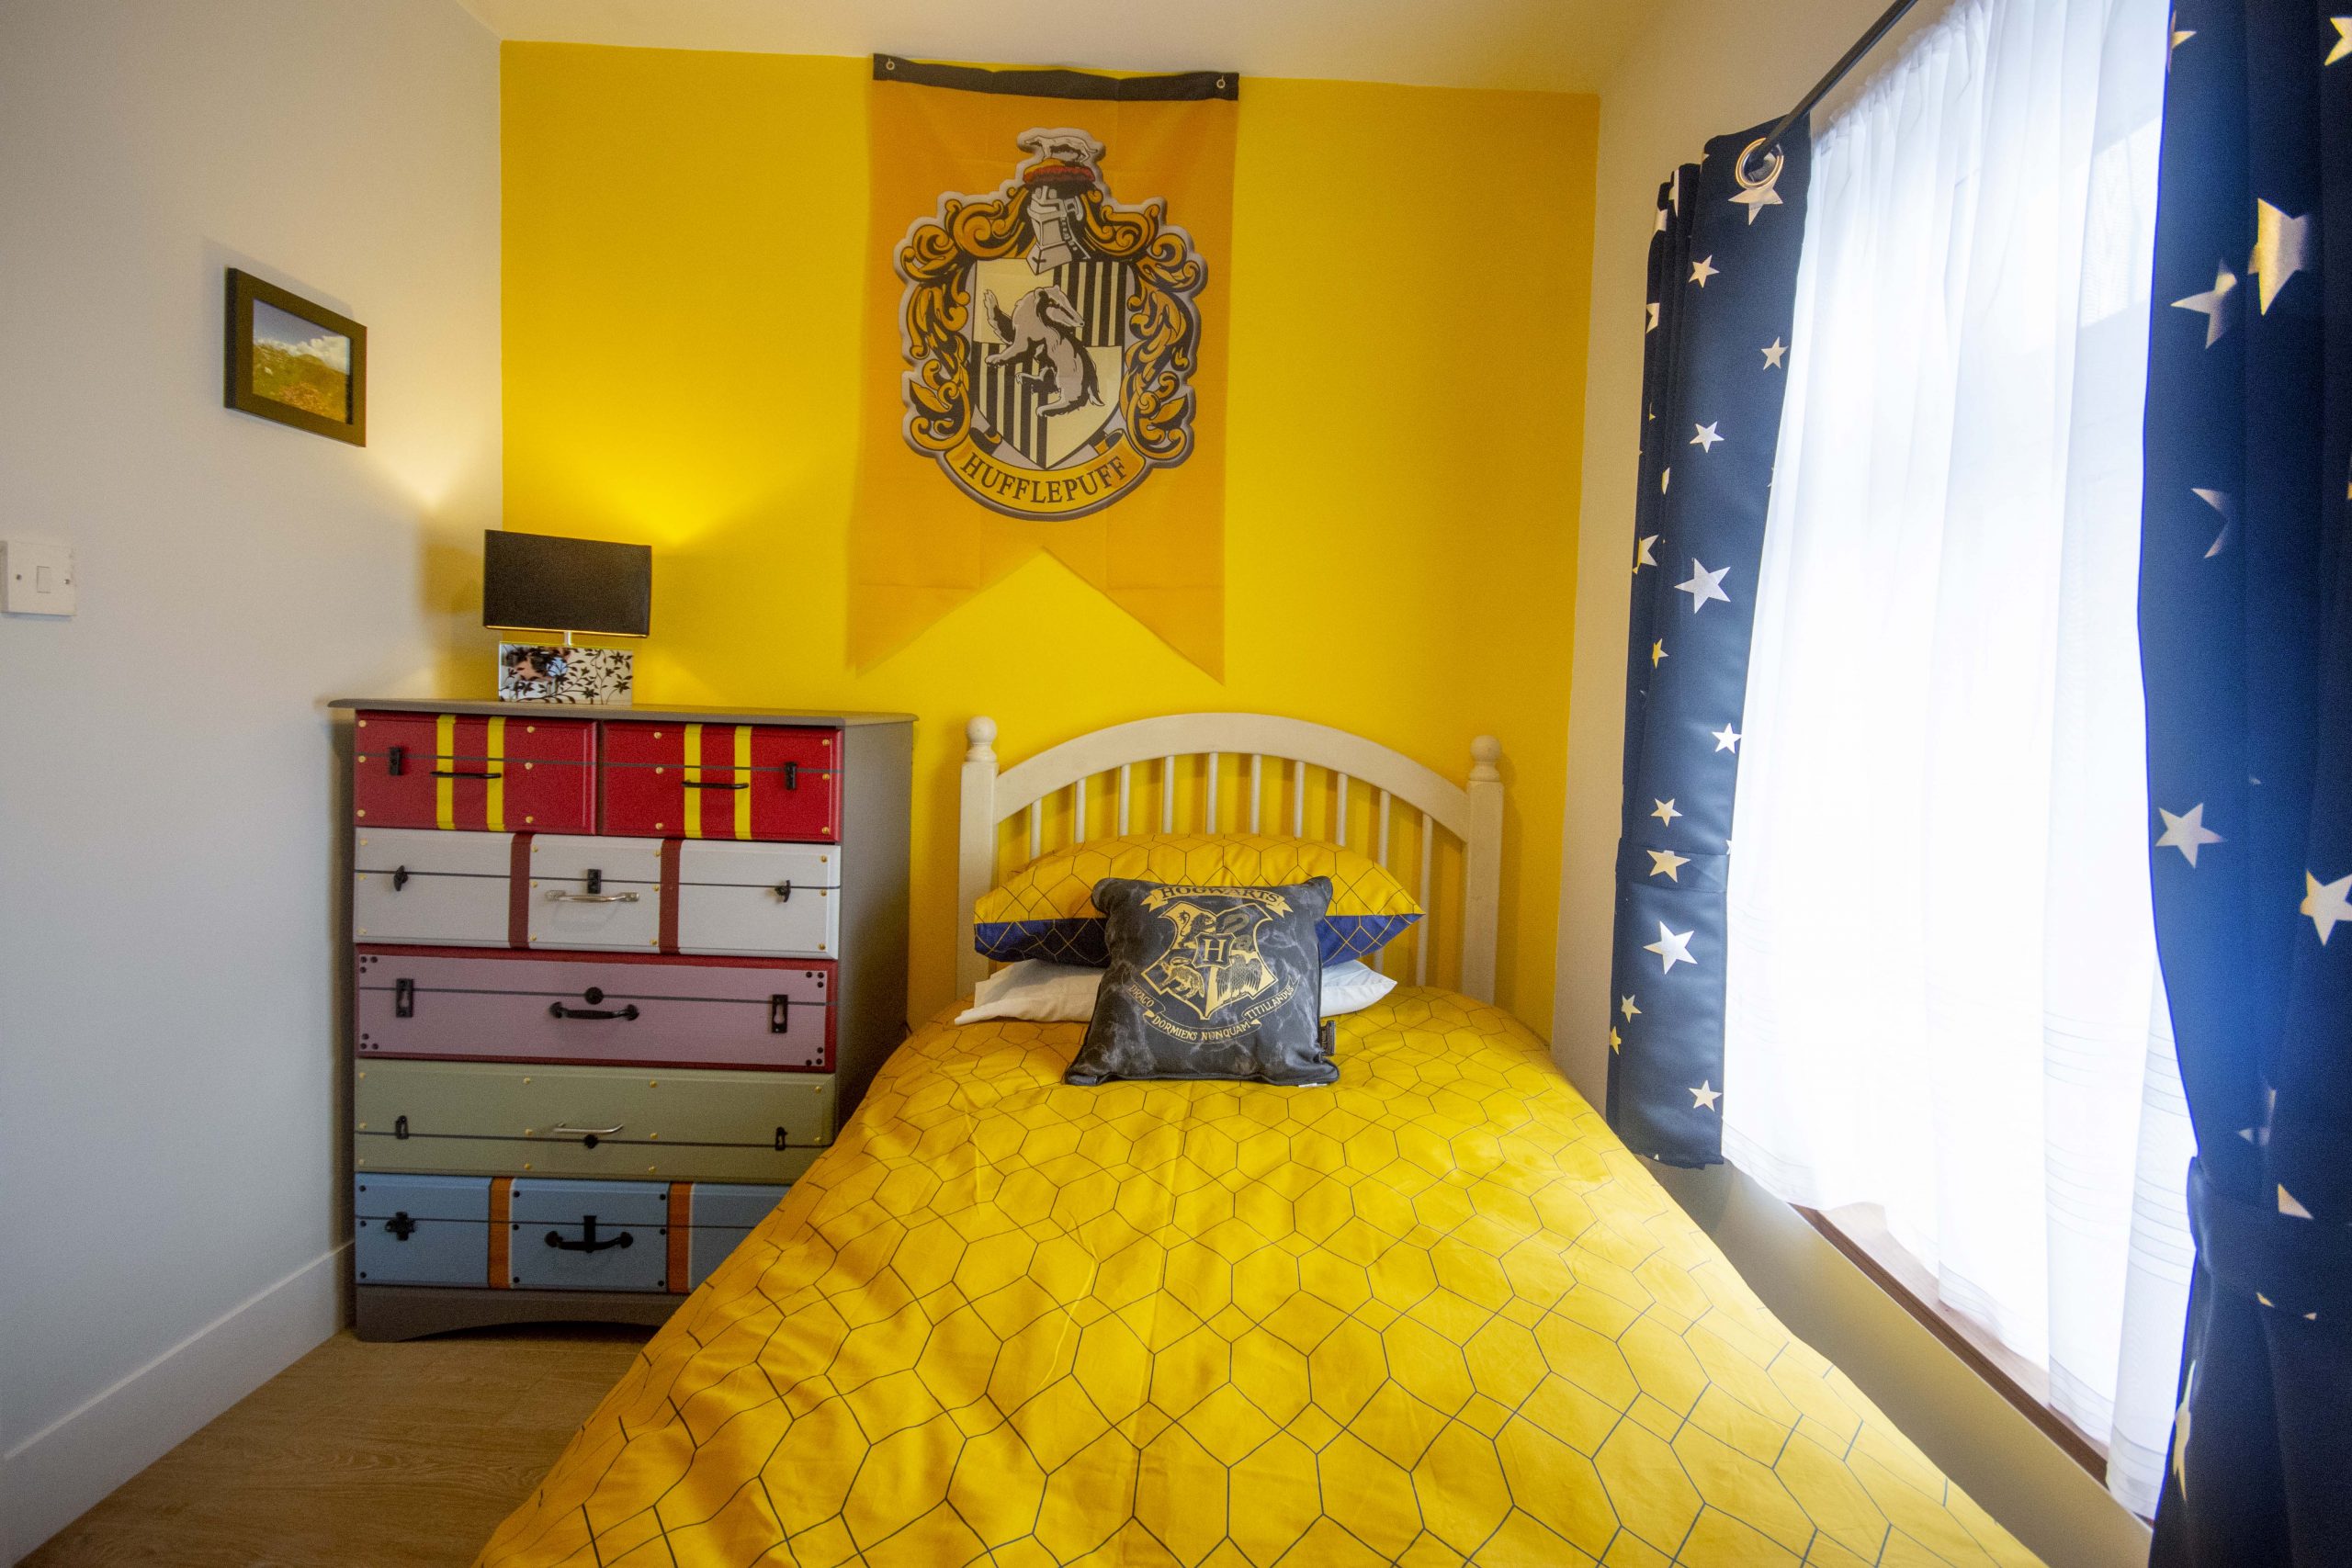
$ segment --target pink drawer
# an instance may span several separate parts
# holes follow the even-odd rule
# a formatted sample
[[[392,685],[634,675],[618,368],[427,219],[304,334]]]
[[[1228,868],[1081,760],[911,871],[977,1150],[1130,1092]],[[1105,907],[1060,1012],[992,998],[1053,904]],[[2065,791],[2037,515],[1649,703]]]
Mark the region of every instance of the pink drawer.
[[[360,1056],[829,1072],[833,1066],[834,964],[824,960],[773,960],[611,953],[502,953],[463,949],[360,945],[356,951],[356,1037]]]

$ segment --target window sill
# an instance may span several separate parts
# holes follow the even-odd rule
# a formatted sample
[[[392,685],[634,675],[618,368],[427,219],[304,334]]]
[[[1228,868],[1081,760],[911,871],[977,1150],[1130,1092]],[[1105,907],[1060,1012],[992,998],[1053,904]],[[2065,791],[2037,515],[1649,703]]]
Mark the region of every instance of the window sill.
[[[1827,1212],[1800,1207],[1796,1211],[1858,1268],[2098,1481],[2105,1483],[2107,1464],[2106,1444],[2075,1426],[2049,1404],[2047,1374],[2002,1345],[1984,1325],[1939,1303],[1934,1277],[1887,1232],[1880,1206],[1856,1203]]]

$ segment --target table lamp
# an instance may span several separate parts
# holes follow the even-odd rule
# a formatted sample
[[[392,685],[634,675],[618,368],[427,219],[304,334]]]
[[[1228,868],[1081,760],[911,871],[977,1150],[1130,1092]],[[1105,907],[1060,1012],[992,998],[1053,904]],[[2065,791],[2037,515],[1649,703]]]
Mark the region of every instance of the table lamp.
[[[499,697],[516,702],[628,704],[631,701],[634,655],[628,650],[573,647],[574,634],[641,637],[650,633],[651,572],[650,547],[491,529],[484,535],[483,626],[493,628],[561,634],[562,644],[501,642],[499,659]]]

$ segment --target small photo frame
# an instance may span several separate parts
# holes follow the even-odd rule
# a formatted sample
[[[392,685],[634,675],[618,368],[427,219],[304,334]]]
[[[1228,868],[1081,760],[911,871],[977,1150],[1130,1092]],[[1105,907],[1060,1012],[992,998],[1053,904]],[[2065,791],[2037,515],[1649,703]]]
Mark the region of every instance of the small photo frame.
[[[633,654],[625,649],[500,643],[498,694],[503,702],[628,705],[632,702]]]
[[[358,322],[243,271],[227,269],[226,356],[226,407],[356,445],[366,445],[367,329]]]

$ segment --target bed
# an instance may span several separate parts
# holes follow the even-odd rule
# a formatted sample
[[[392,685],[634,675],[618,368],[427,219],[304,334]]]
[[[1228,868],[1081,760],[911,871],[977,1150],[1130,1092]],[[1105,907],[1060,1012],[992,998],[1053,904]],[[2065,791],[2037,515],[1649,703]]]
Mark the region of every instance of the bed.
[[[1498,747],[1481,739],[1464,786],[1355,735],[1265,716],[1182,715],[1096,731],[1000,772],[988,720],[973,720],[964,779],[958,877],[967,910],[1007,860],[1061,838],[1176,827],[1307,829],[1415,869],[1427,918],[1386,958],[1405,985],[1338,1023],[1339,1085],[1295,1089],[1235,1082],[1062,1084],[1083,1024],[933,1020],[896,1052],[832,1147],[649,1346],[480,1558],[484,1565],[1016,1565],[2030,1563],[2036,1560],[1945,1478],[1836,1370],[1783,1329],[1555,1067],[1543,1043],[1491,1002],[1504,799]]]

